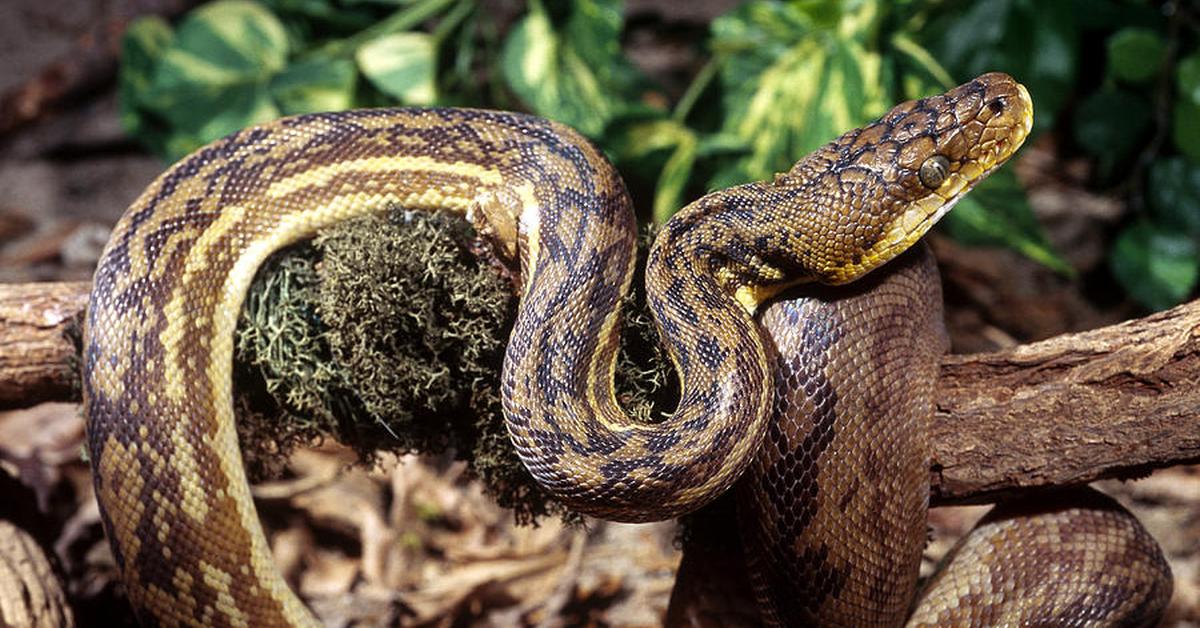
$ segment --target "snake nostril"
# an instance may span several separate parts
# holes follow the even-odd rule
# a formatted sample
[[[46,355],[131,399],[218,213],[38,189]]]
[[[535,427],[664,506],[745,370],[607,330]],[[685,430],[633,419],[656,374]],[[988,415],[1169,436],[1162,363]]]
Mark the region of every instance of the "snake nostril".
[[[999,114],[1004,111],[1006,107],[1006,101],[1002,98],[996,98],[988,103],[987,105],[990,110],[993,114]]]

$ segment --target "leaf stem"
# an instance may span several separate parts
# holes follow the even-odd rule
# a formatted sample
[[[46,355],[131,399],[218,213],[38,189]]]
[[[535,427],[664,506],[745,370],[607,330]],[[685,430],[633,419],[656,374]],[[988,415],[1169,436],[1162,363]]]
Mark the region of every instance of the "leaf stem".
[[[458,0],[456,6],[452,9],[441,19],[431,35],[434,41],[435,47],[440,47],[441,42],[461,24],[471,13],[475,8],[475,4],[474,0]]]
[[[409,30],[433,16],[457,0],[424,0],[396,12],[374,25],[346,38],[330,42],[302,55],[305,59],[316,56],[329,57],[352,57],[358,48],[370,41],[384,35]]]
[[[926,71],[946,89],[954,87],[956,83],[949,73],[930,53],[907,34],[902,32],[898,32],[892,36],[891,41],[893,47],[906,55]]]
[[[717,74],[718,64],[716,58],[710,58],[693,79],[676,105],[671,117],[674,121],[682,123],[690,113],[695,104]]]

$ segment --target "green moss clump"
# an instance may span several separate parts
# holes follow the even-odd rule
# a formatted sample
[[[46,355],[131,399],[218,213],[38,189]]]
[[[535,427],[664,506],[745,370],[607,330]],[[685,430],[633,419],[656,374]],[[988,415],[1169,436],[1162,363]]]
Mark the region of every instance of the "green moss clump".
[[[503,423],[499,392],[500,370],[516,304],[512,286],[499,273],[470,253],[474,235],[468,223],[452,215],[397,211],[349,222],[272,257],[255,278],[239,323],[236,373],[242,446],[252,472],[271,473],[294,445],[328,434],[358,449],[366,461],[377,451],[437,453],[449,450],[466,460],[500,504],[513,509],[518,520],[529,521],[545,514],[569,514],[539,488],[518,459]],[[636,292],[626,301],[633,306],[618,367],[618,397],[637,416],[651,420],[671,410],[678,394],[641,294],[640,266]]]
[[[445,423],[445,411],[487,410],[485,381],[496,377],[515,304],[510,289],[492,269],[479,265],[465,248],[472,236],[464,221],[439,214],[395,212],[385,217],[363,219],[319,236],[313,243],[323,251],[320,309],[333,357],[367,415],[399,439],[413,438],[409,449],[434,452],[461,446],[473,436],[465,426]]]
[[[469,252],[474,233],[465,221],[450,215],[397,211],[384,218],[363,219],[323,234],[314,243],[323,250],[321,312],[329,331],[327,335],[334,356],[366,414],[347,427],[356,433],[341,437],[368,452],[391,440],[388,449],[433,453],[452,449],[458,457],[467,459],[492,495],[524,521],[563,509],[540,489],[525,470],[509,440],[502,418],[499,384],[503,355],[516,306],[513,286]],[[372,435],[369,425],[380,426],[391,439]]]
[[[324,340],[315,305],[319,296],[319,278],[315,269],[317,252],[309,243],[302,243],[272,257],[260,268],[240,314],[235,342],[234,383],[238,429],[245,461],[252,477],[276,476],[282,470],[285,454],[298,444],[313,440],[337,423],[329,409],[334,384],[340,381],[339,373],[331,361],[328,347]]]

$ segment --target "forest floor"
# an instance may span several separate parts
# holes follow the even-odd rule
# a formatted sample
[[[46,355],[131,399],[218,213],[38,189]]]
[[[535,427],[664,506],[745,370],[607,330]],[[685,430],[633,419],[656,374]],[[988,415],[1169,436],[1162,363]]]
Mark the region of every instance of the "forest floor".
[[[491,502],[461,464],[438,458],[386,457],[373,469],[357,467],[353,453],[332,443],[296,452],[283,479],[258,484],[254,490],[278,564],[315,611],[331,625],[656,625],[661,622],[679,560],[676,524],[620,525],[588,520],[584,526],[568,527],[548,518],[535,527],[514,526],[512,514]],[[933,241],[944,275],[949,325],[955,352],[986,351],[1141,316],[1102,272],[1113,228],[1127,211],[1119,201],[1087,191],[1088,163],[1062,160],[1050,135],[1023,151],[1017,169],[1051,241],[1080,274],[1070,281],[1008,250],[967,248],[935,234]],[[122,135],[111,79],[59,109],[0,137],[0,282],[88,279],[110,227],[133,198],[165,166]],[[0,471],[16,477],[32,490],[28,508],[37,509],[43,529],[35,531],[57,557],[79,625],[133,623],[119,591],[112,556],[103,537],[83,449],[83,426],[77,404],[52,403],[0,414]],[[1164,626],[1200,626],[1200,467],[1176,467],[1130,482],[1106,481],[1097,485],[1133,511],[1162,545],[1176,577],[1175,594]],[[66,0],[13,0],[0,10],[0,94],[32,82],[49,61],[71,53],[82,35],[135,0],[83,3]],[[693,63],[686,32],[728,6],[728,2],[699,3],[685,15],[666,16],[670,2],[628,2],[640,19],[629,39],[634,58],[650,72],[668,77]],[[932,540],[926,552],[927,570],[988,507],[952,507],[931,511]],[[675,35],[654,35],[664,22]]]

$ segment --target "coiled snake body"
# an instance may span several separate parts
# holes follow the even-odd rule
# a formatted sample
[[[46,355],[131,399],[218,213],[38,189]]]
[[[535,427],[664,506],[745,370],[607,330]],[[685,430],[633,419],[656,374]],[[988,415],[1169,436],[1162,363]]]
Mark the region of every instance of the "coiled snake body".
[[[506,256],[520,261],[521,299],[501,378],[505,420],[522,460],[540,483],[571,507],[595,515],[630,521],[662,519],[694,510],[728,488],[751,463],[768,426],[777,392],[773,373],[774,349],[753,318],[759,304],[797,282],[851,282],[907,249],[972,185],[1011,155],[1029,131],[1032,108],[1025,90],[1005,75],[990,74],[934,98],[902,104],[874,124],[850,132],[770,181],[709,194],[670,220],[652,248],[647,270],[647,298],[682,383],[677,412],[660,424],[641,424],[623,413],[612,392],[620,302],[630,283],[636,229],[628,197],[617,174],[590,143],[566,127],[521,114],[459,109],[390,109],[301,116],[251,128],[204,147],[160,176],[121,218],[97,269],[85,327],[84,376],[88,443],[103,520],[132,603],[145,623],[260,626],[316,623],[275,569],[249,493],[235,436],[231,386],[232,337],[239,308],[256,269],[271,252],[341,220],[394,207],[462,212]],[[915,524],[903,530],[879,529],[886,544],[903,535],[907,547],[924,540]],[[905,486],[924,487],[926,469],[907,466]],[[901,498],[919,511],[904,518],[919,521],[926,501],[922,493]],[[906,454],[915,464],[928,458],[921,450]]]

